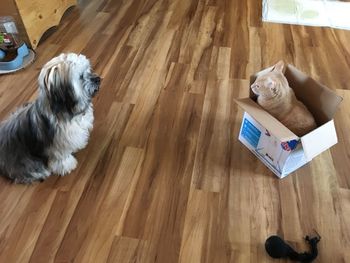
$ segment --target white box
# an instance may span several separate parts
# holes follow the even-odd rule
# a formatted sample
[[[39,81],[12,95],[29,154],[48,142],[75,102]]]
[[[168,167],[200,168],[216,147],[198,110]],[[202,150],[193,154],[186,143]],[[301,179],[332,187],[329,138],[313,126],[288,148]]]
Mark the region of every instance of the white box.
[[[262,0],[262,21],[267,22],[293,24],[338,28],[343,29],[350,29],[350,19],[349,15],[350,11],[350,3],[345,1],[323,0],[324,1],[316,0]]]
[[[251,92],[249,97],[245,98],[237,99],[236,102],[244,111],[242,123],[239,135],[239,140],[251,151],[271,170],[280,178],[282,178],[309,162],[315,157],[337,143],[337,137],[333,117],[342,99],[331,90],[322,85],[290,65],[287,65],[285,75],[291,87],[294,91],[298,99],[302,101],[313,115],[318,125],[316,129],[305,135],[300,138],[262,108],[257,104],[255,95]],[[271,67],[251,76],[249,88],[259,74],[269,71],[273,68]]]

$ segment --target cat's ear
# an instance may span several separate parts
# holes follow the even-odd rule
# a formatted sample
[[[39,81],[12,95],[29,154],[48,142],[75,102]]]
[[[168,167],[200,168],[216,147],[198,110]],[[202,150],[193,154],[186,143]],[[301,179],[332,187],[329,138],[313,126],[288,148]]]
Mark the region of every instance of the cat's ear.
[[[277,65],[275,65],[273,70],[276,71],[280,73],[284,73],[285,69],[285,64],[283,60],[280,60],[280,61],[275,64]]]

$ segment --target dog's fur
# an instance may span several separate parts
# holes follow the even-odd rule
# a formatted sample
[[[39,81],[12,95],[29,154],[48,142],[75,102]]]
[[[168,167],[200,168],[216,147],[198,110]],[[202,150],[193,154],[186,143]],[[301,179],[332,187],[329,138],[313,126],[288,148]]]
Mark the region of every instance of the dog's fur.
[[[87,144],[90,131],[93,126],[93,114],[92,99],[100,87],[100,78],[91,71],[90,61],[84,56],[70,53],[61,55],[52,59],[43,67],[39,76],[39,95],[35,101],[27,104],[16,111],[6,120],[0,124],[0,173],[17,183],[30,183],[37,180],[42,181],[51,174],[64,175],[75,169],[77,162],[72,153],[84,148]]]

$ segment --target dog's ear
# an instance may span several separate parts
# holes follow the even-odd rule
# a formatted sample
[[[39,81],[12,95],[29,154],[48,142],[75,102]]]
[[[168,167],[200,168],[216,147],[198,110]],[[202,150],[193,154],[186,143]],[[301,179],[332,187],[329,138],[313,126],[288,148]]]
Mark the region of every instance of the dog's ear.
[[[64,66],[64,64],[58,64],[48,69],[44,75],[41,79],[41,87],[44,91],[49,101],[50,107],[53,113],[57,115],[59,114],[68,115],[72,117],[74,114],[74,109],[77,103],[75,96],[74,89],[71,83],[70,84],[69,68]]]

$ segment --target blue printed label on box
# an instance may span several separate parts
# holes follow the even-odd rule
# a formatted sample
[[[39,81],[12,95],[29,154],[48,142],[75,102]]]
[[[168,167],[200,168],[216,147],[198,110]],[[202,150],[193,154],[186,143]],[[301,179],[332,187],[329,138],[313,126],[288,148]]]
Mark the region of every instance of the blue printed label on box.
[[[271,133],[247,113],[245,112],[244,114],[239,136],[239,140],[250,150],[268,167],[279,177],[282,178],[292,172],[306,163],[302,146],[298,140],[282,141]]]
[[[244,120],[242,129],[241,134],[246,140],[253,148],[257,148],[261,134],[261,131],[254,126],[250,121],[245,118]]]

